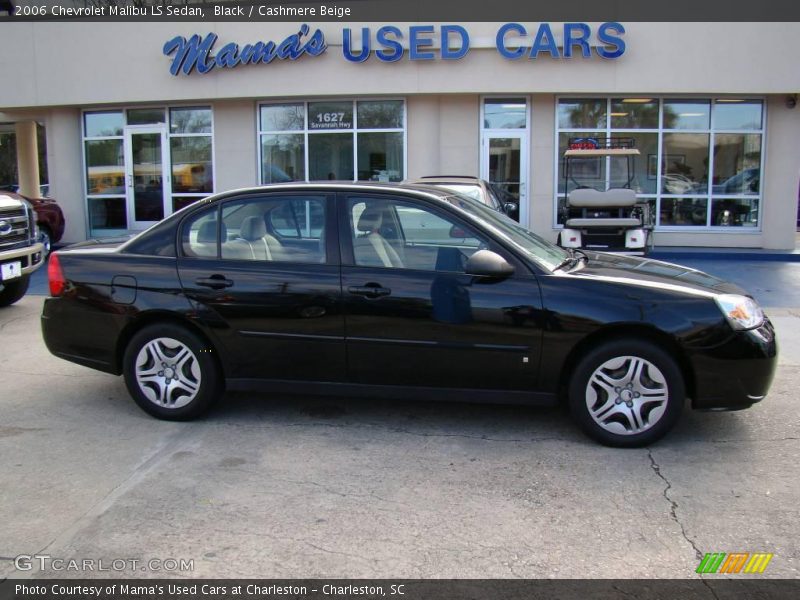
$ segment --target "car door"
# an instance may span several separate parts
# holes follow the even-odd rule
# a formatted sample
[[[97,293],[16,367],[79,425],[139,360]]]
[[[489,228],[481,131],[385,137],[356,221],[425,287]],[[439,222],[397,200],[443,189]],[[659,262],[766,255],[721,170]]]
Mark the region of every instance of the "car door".
[[[178,269],[183,290],[194,304],[199,316],[224,345],[227,363],[233,365],[228,377],[241,378],[321,381],[343,381],[346,373],[343,338],[344,328],[341,300],[339,256],[333,195],[315,191],[304,193],[264,193],[229,199],[188,217],[182,224]]]
[[[499,281],[465,275],[466,259],[484,246],[504,254],[513,262],[515,258],[445,208],[405,196],[355,192],[339,195],[340,239],[342,243],[342,279],[349,375],[353,383],[535,391],[540,356],[542,308],[538,280],[519,263],[514,275]]]

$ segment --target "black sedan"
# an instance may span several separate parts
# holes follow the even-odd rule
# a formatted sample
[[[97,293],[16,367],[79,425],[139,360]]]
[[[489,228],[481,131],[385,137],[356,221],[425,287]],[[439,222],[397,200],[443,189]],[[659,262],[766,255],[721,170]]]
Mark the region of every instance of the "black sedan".
[[[130,393],[143,410],[158,418],[184,420],[201,415],[227,388],[289,392],[552,405],[564,400],[583,429],[600,443],[618,446],[642,446],[661,438],[676,422],[688,398],[695,409],[742,409],[764,399],[772,380],[777,356],[774,328],[753,299],[736,286],[695,270],[656,261],[591,252],[569,252],[548,243],[496,211],[441,188],[420,185],[282,184],[219,194],[191,205],[126,242],[86,242],[52,254],[49,265],[50,292],[41,316],[44,339],[52,354],[95,369],[124,376]]]

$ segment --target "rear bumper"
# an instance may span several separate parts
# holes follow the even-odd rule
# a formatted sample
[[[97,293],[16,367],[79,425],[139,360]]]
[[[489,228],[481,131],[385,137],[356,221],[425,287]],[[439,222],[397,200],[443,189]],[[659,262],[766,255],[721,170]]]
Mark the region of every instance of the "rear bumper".
[[[43,245],[37,242],[36,244],[13,250],[4,250],[0,251],[0,263],[5,263],[19,260],[22,264],[21,270],[23,276],[28,275],[43,265]]]
[[[771,322],[767,319],[761,327],[752,330],[736,332],[728,341],[717,347],[694,356],[692,361],[695,374],[695,391],[693,399],[693,408],[700,409],[733,410],[746,408],[762,400],[767,395],[776,370],[778,353],[776,336]]]

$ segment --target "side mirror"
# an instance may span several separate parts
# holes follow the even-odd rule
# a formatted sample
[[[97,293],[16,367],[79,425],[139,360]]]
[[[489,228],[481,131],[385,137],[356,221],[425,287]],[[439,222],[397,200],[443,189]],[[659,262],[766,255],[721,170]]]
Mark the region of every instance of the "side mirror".
[[[503,205],[504,211],[505,213],[510,215],[515,213],[518,209],[518,205],[512,202],[508,202]]]
[[[514,267],[510,264],[500,255],[490,250],[479,250],[472,255],[467,261],[466,266],[466,274],[475,276],[486,277],[501,279],[508,277],[514,273]]]

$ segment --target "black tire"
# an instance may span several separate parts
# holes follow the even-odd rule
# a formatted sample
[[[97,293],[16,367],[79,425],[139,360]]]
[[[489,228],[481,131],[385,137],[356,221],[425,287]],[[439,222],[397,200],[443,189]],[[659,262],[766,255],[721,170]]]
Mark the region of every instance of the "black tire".
[[[48,257],[51,251],[52,247],[52,233],[47,225],[40,224],[39,227],[40,234],[39,239],[44,246],[43,257],[46,258]]]
[[[28,289],[31,276],[27,275],[11,281],[0,283],[0,307],[5,307],[15,303],[24,296]]]
[[[148,325],[135,334],[126,347],[123,359],[123,372],[127,388],[135,401],[145,412],[160,419],[182,421],[194,419],[205,413],[224,392],[224,381],[213,349],[196,334],[185,327],[171,323]],[[180,359],[184,348],[192,354],[189,358]],[[156,356],[161,356],[166,362],[161,362]],[[140,381],[137,371],[145,381]],[[174,358],[176,363],[168,362]]]
[[[568,388],[568,397],[571,414],[588,436],[605,445],[616,447],[640,447],[649,445],[660,439],[676,424],[685,403],[685,386],[682,374],[674,359],[664,350],[649,342],[630,339],[621,339],[604,343],[583,356],[572,373]]]

